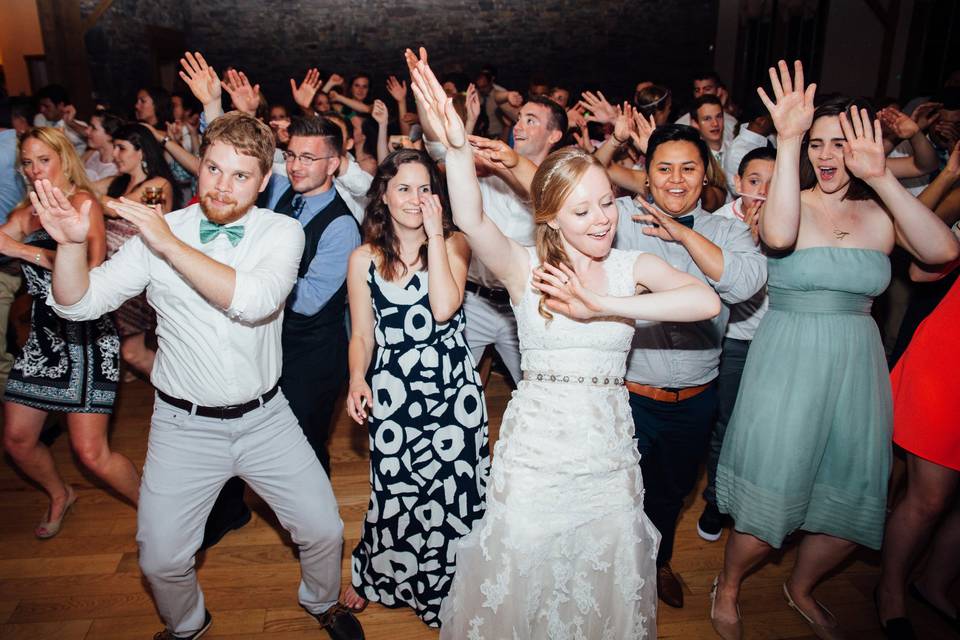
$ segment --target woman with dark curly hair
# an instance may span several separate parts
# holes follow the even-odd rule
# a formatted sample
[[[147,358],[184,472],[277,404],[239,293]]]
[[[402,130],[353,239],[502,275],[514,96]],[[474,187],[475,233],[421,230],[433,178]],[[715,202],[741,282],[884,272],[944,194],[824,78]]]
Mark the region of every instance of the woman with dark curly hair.
[[[150,131],[143,124],[126,124],[113,131],[115,161],[119,174],[99,181],[94,186],[105,201],[123,198],[140,202],[157,202],[165,214],[180,207],[179,190],[173,188],[174,180],[161,148]],[[141,294],[122,305],[114,315],[121,341],[121,356],[127,364],[142,375],[150,376],[156,352],[147,346],[146,335],[157,325],[154,313],[146,301],[145,294]],[[111,208],[104,208],[108,217],[106,224],[107,256],[112,256],[130,238],[139,233],[133,224],[114,215]]]
[[[362,226],[364,242],[351,256],[347,276],[353,335],[349,346],[350,383],[346,409],[355,422],[369,424],[372,492],[359,543],[353,552],[352,582],[343,599],[349,607],[361,610],[370,599],[387,606],[409,605],[428,625],[437,626],[439,607],[451,584],[455,559],[447,548],[470,530],[472,523],[483,514],[489,462],[486,406],[481,382],[463,334],[465,322],[462,305],[470,253],[464,235],[453,228],[446,193],[436,164],[422,151],[402,149],[388,155],[378,169],[368,194],[370,201]],[[370,378],[367,374],[375,350],[376,357]]]

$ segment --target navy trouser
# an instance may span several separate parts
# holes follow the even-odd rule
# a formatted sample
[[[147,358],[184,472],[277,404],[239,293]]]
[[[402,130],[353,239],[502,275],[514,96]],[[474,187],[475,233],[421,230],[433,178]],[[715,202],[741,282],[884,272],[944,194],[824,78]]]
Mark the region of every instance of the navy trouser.
[[[672,556],[676,526],[685,498],[693,490],[707,447],[715,418],[717,405],[717,387],[713,384],[696,396],[677,403],[657,401],[632,393],[629,398],[635,426],[635,433],[641,458],[640,464],[645,488],[644,510],[662,536],[657,561],[657,567],[667,564]]]

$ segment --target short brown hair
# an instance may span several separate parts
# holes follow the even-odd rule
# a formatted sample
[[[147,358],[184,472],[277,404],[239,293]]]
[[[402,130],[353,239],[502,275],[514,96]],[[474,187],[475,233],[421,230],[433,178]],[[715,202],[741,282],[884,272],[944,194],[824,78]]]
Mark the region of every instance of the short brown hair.
[[[203,157],[210,146],[216,142],[222,142],[234,148],[239,154],[253,157],[257,159],[262,175],[267,175],[271,169],[273,163],[275,151],[275,141],[273,132],[267,125],[252,116],[239,112],[231,112],[218,118],[207,128],[200,149],[200,156]]]

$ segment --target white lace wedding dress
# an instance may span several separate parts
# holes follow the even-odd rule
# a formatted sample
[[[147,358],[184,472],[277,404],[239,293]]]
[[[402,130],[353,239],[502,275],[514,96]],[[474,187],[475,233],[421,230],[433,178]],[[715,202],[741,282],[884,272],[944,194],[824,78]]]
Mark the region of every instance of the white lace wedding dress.
[[[635,326],[630,320],[612,319],[579,322],[556,314],[549,324],[538,312],[539,294],[530,287],[515,308],[525,380],[519,383],[505,412],[492,463],[486,514],[458,544],[454,582],[440,610],[442,640],[627,640],[656,637],[656,558],[660,535],[643,512],[643,488],[627,391],[621,382]],[[637,253],[614,250],[604,263],[610,294],[626,296],[634,294],[633,266]],[[531,247],[531,268],[540,262]]]

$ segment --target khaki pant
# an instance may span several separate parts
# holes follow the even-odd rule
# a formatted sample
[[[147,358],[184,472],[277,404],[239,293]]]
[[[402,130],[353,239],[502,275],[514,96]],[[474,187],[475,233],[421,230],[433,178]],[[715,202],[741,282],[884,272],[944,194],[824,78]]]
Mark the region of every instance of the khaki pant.
[[[5,388],[8,377],[14,363],[14,356],[7,351],[7,333],[9,322],[10,311],[17,292],[21,285],[21,277],[0,271],[0,394]]]

